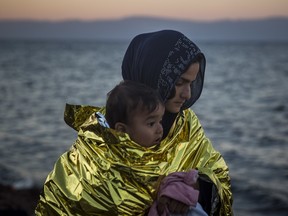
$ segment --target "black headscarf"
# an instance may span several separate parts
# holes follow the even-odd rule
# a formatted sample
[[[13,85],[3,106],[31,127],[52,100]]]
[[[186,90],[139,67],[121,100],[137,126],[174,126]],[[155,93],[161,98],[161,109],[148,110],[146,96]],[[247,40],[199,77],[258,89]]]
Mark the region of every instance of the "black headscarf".
[[[200,69],[195,81],[194,80],[191,86],[191,98],[184,103],[182,109],[186,109],[192,106],[200,96],[203,88],[205,68],[206,64],[205,56],[195,44],[180,32],[172,30],[164,30],[155,32],[141,34],[136,36],[131,42],[126,51],[122,64],[122,76],[124,80],[131,80],[143,83],[158,90],[164,102],[168,99],[170,95],[174,90],[175,84],[180,77],[189,67],[193,62],[198,61],[200,64]],[[163,127],[169,130],[175,118],[175,115],[166,113],[163,120]],[[165,121],[170,121],[165,124]]]

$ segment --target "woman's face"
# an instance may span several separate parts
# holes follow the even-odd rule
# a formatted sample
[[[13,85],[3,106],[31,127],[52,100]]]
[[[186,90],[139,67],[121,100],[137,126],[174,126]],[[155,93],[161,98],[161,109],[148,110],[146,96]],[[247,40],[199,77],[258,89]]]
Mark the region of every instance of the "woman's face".
[[[186,100],[190,99],[191,95],[191,84],[196,78],[199,71],[200,64],[197,62],[190,65],[190,66],[185,73],[183,73],[176,83],[175,88],[175,96],[172,98],[167,100],[165,104],[165,109],[171,113],[178,113],[185,102]]]

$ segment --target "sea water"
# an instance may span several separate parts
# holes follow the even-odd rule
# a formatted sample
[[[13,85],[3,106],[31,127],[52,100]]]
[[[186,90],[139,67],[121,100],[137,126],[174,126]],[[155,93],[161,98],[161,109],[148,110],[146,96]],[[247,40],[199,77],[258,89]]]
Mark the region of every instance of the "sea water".
[[[231,180],[234,197],[234,207],[235,215],[285,215],[288,211],[288,68],[288,43],[272,42],[198,42],[199,46],[206,55],[207,63],[204,88],[201,97],[192,108],[198,116],[207,135],[212,142],[215,148],[221,152],[230,169]],[[67,151],[77,136],[76,131],[66,125],[63,120],[65,103],[99,106],[105,105],[106,93],[121,81],[121,63],[129,42],[70,41],[25,41],[1,40],[0,45],[0,183],[10,184],[16,187],[30,187],[36,184],[41,186],[56,160],[63,152]]]

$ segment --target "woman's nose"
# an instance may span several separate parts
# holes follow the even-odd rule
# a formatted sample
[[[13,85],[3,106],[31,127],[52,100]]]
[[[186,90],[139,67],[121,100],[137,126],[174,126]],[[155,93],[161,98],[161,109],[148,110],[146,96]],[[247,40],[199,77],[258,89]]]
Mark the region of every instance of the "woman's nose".
[[[180,93],[181,98],[185,99],[186,100],[190,99],[191,95],[191,86],[187,84],[188,85],[183,86],[183,88],[181,94]]]

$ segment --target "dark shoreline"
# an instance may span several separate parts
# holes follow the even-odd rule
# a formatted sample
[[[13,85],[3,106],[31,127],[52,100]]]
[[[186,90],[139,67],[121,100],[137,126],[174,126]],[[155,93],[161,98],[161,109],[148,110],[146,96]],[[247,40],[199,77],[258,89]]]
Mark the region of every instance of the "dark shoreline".
[[[0,184],[0,215],[11,216],[31,216],[35,215],[34,211],[38,202],[41,189],[36,187],[21,189],[17,189],[12,187],[12,186]]]

